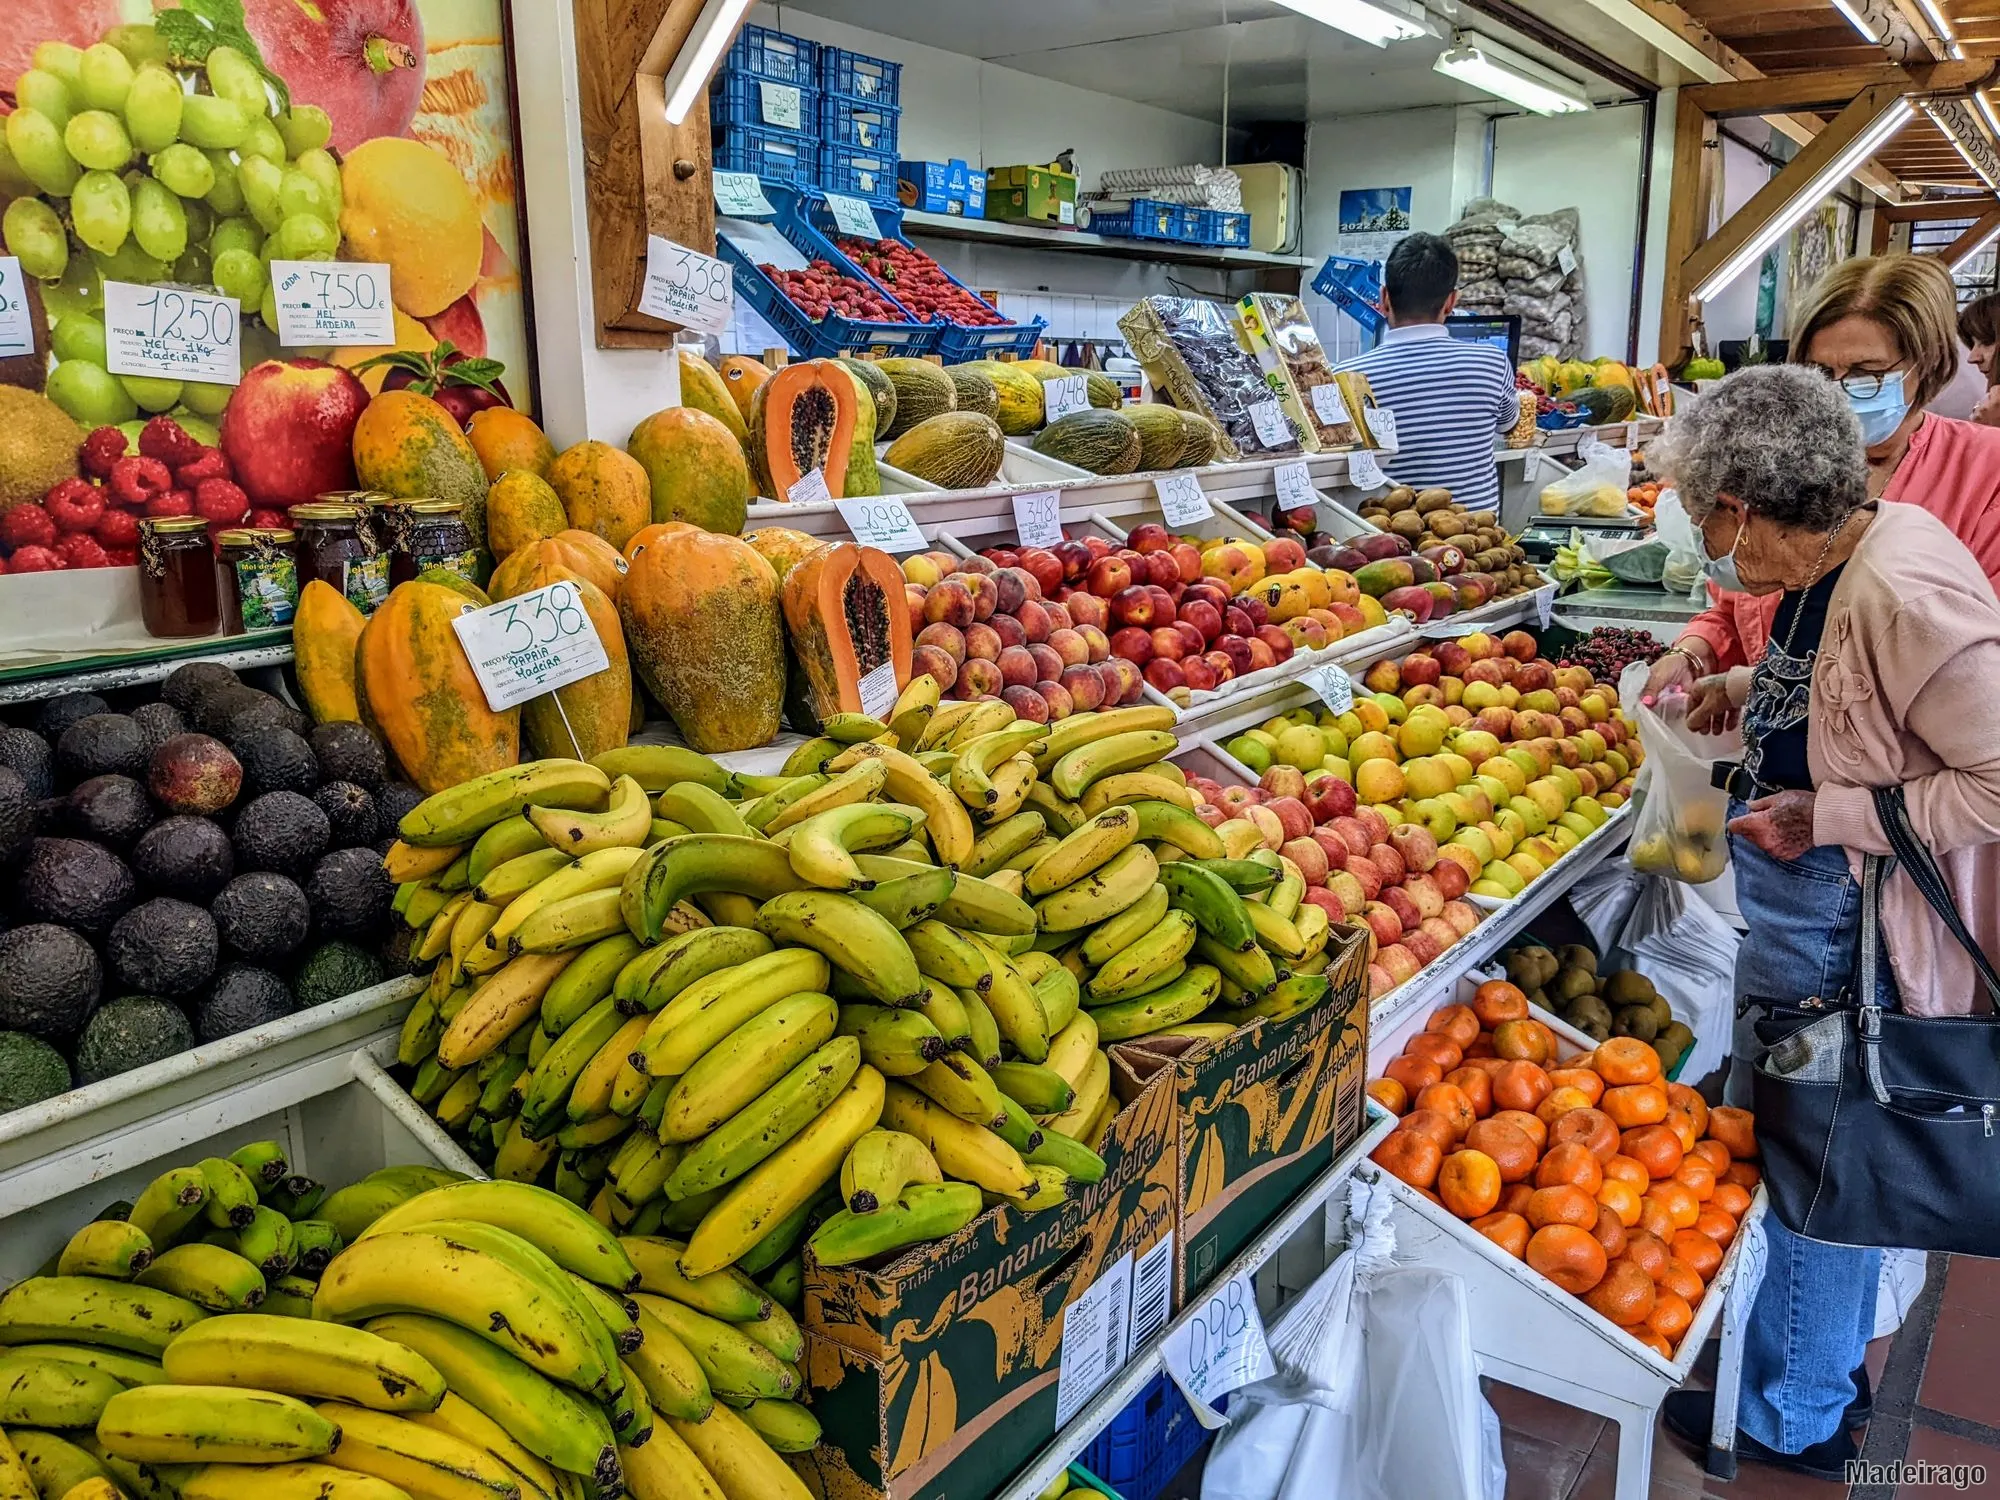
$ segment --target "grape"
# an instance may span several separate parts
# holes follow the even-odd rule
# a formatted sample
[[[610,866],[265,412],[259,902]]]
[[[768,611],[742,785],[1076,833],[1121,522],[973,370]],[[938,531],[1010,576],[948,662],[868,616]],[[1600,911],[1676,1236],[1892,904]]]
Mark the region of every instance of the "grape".
[[[268,118],[258,117],[253,119],[242,144],[237,148],[239,157],[258,156],[283,166],[288,156],[280,132]]]
[[[177,78],[170,70],[149,62],[139,69],[126,96],[124,111],[127,128],[138,150],[150,153],[164,151],[178,140],[182,111],[183,94]]]
[[[213,284],[225,295],[237,298],[245,306],[253,305],[261,296],[267,283],[267,274],[263,263],[256,254],[244,248],[233,248],[216,254],[213,263]]]
[[[46,280],[62,275],[68,260],[68,242],[61,221],[52,207],[37,197],[17,197],[9,204],[0,220],[0,235],[4,235],[7,252],[19,259],[24,274]]]
[[[305,172],[293,169],[283,173],[278,195],[278,203],[281,213],[287,217],[302,214],[328,220],[333,216],[318,182]]]
[[[64,130],[64,144],[70,155],[86,169],[118,172],[132,157],[132,143],[119,117],[107,111],[92,109],[73,116]]]
[[[97,317],[83,313],[71,313],[57,320],[50,333],[50,349],[58,360],[82,359],[102,366],[107,363],[107,341],[104,323]]]
[[[169,59],[170,49],[155,27],[149,24],[129,24],[112,27],[105,35],[105,40],[120,50],[135,68],[148,64],[163,64]]]
[[[242,53],[228,46],[215,46],[209,51],[205,63],[209,85],[215,96],[235,103],[247,118],[265,116],[270,106],[263,73]]]
[[[107,254],[95,250],[91,251],[91,262],[105,279],[138,284],[148,284],[165,279],[170,267],[167,263],[146,255],[128,235],[124,244],[115,252]]]
[[[338,231],[324,219],[310,214],[294,214],[284,219],[270,242],[275,246],[277,259],[329,259],[339,245]]]
[[[260,157],[246,157],[238,164],[237,179],[244,201],[257,221],[267,232],[276,230],[284,217],[279,202],[279,193],[283,178],[283,168]]]
[[[34,68],[56,74],[65,84],[74,85],[78,80],[83,51],[73,45],[57,40],[49,40],[37,45],[32,57]]]
[[[194,94],[183,96],[181,134],[187,142],[206,149],[232,150],[240,144],[248,132],[252,117],[231,99],[214,96]]]
[[[295,104],[291,111],[277,116],[277,124],[289,152],[296,157],[308,151],[323,148],[331,138],[331,121],[327,113],[317,106]]]
[[[188,223],[179,197],[157,182],[142,178],[138,188],[132,195],[132,233],[146,253],[162,260],[177,261],[188,246]]]
[[[59,128],[65,125],[77,106],[68,87],[62,79],[53,73],[38,69],[31,69],[18,76],[15,93],[18,105],[37,110],[46,116]]]
[[[336,221],[344,199],[339,166],[330,153],[323,149],[315,148],[299,154],[292,166],[294,170],[312,179],[319,187],[326,205],[325,216]]]
[[[260,317],[267,328],[276,329],[278,325],[278,310],[274,285],[267,284],[258,309]]]
[[[131,230],[132,197],[121,178],[108,171],[92,170],[79,179],[71,198],[71,219],[79,238],[91,249],[107,256],[116,254],[125,243]]]
[[[235,389],[230,385],[191,381],[183,382],[182,400],[186,407],[201,416],[210,417],[218,416],[222,413]]]
[[[253,219],[242,216],[219,218],[209,236],[209,251],[218,259],[229,250],[236,249],[246,250],[254,255],[261,251],[266,235]]]
[[[120,382],[100,365],[79,359],[61,361],[48,376],[44,393],[75,420],[88,428],[131,420],[137,414],[136,402]]]
[[[167,378],[143,376],[116,376],[115,378],[141,410],[151,413],[163,412],[175,405],[181,399],[182,381]]]
[[[191,244],[172,268],[172,279],[186,285],[203,286],[213,284],[212,265],[209,251],[200,245]]]
[[[100,42],[85,50],[80,61],[78,79],[83,100],[89,108],[104,110],[122,110],[134,77],[134,68],[121,50],[107,42]]]
[[[193,146],[176,142],[152,156],[151,172],[164,186],[181,197],[202,198],[215,186],[217,174],[211,158]]]
[[[213,230],[216,215],[198,198],[186,198],[180,204],[187,224],[187,240],[192,245],[205,244]]]
[[[218,214],[229,215],[240,213],[245,205],[239,182],[236,161],[226,151],[211,151],[206,154],[211,166],[215,184],[203,197],[208,206]]]
[[[102,294],[101,279],[93,260],[89,255],[77,256],[72,255],[60,280],[46,283],[43,288],[44,302],[48,318],[57,319],[79,313],[96,314],[102,310]]]
[[[15,161],[5,141],[4,131],[0,131],[0,199],[7,199],[35,193],[37,189]]]
[[[16,163],[41,192],[54,196],[66,196],[71,192],[81,171],[64,146],[61,129],[46,115],[31,107],[20,107],[6,117],[5,128],[7,143]]]

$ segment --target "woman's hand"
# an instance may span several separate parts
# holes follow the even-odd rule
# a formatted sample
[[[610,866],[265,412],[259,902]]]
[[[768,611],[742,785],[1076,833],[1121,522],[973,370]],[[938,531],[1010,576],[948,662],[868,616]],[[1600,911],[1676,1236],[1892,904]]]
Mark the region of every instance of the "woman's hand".
[[[1971,419],[1974,423],[1991,426],[2000,426],[2000,386],[1990,386],[1982,396],[1971,415]]]
[[[1746,838],[1771,857],[1788,861],[1798,859],[1815,846],[1814,827],[1815,793],[1805,790],[1789,790],[1773,796],[1757,799],[1749,804],[1746,814],[1729,822],[1726,831]]]
[[[1642,702],[1651,707],[1663,694],[1675,689],[1686,691],[1691,689],[1698,674],[1696,666],[1690,655],[1701,651],[1701,646],[1679,641],[1652,665],[1642,695]]]
[[[1687,716],[1687,727],[1695,733],[1720,734],[1734,727],[1738,718],[1738,706],[1732,701],[1727,674],[1717,674],[1700,678],[1693,688]]]

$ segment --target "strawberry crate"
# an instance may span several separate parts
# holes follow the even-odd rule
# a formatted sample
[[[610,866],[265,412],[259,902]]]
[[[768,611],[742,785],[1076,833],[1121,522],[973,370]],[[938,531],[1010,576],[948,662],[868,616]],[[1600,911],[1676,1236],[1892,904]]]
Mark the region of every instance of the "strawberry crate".
[[[732,73],[741,73],[810,89],[818,88],[820,47],[812,41],[761,26],[749,25],[742,28],[726,57],[726,69]]]
[[[717,76],[710,94],[712,128],[721,129],[753,128],[808,143],[817,138],[820,126],[818,89],[732,71]]]
[[[893,147],[885,151],[823,142],[818,149],[818,183],[826,191],[860,198],[879,208],[894,208],[898,201],[898,157]]]
[[[766,184],[789,184],[801,187],[810,186],[817,171],[817,150],[813,143],[791,132],[767,130],[750,126],[723,126],[716,131],[713,149],[713,163],[716,170],[753,173]]]

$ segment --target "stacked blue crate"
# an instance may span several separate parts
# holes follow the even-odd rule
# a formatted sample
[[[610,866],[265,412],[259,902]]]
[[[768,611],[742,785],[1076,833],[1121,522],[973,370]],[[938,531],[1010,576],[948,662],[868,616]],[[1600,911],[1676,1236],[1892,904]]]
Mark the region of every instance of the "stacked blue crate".
[[[717,170],[752,172],[769,182],[809,186],[819,173],[818,146],[820,135],[819,47],[814,42],[764,27],[746,26],[734,43],[710,91],[714,165]]]
[[[1080,1458],[1081,1465],[1126,1500],[1154,1500],[1209,1438],[1171,1378],[1163,1373],[1153,1378],[1086,1448]]]
[[[898,200],[900,64],[835,47],[819,48],[818,69],[819,185],[827,191],[858,197],[877,205],[894,206]]]

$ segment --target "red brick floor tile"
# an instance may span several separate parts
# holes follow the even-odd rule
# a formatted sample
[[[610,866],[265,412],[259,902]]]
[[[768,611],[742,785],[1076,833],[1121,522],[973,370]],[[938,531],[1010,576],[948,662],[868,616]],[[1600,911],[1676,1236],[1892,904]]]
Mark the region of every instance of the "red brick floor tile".
[[[1898,1500],[1943,1500],[1949,1496],[2000,1496],[2000,1451],[1957,1436],[1918,1427],[1913,1430],[1906,1460],[1944,1465],[1979,1465],[1984,1467],[1983,1481],[1971,1482],[1968,1487],[1905,1484],[1897,1490]]]
[[[1503,1451],[1507,1468],[1506,1500],[1566,1500],[1588,1457],[1583,1450],[1566,1447],[1526,1432],[1503,1427]]]
[[[1948,1304],[1940,1307],[1918,1400],[1922,1406],[2000,1428],[2000,1385],[1993,1380],[1996,1347],[2000,1347],[2000,1316],[1973,1312]]]
[[[1614,1446],[1601,1445],[1592,1454],[1571,1490],[1568,1500],[1614,1500],[1616,1477],[1616,1455]],[[1656,1447],[1653,1481],[1649,1494],[1650,1500],[1703,1500],[1699,1487],[1686,1487],[1663,1476],[1660,1450]]]
[[[1504,1427],[1544,1439],[1559,1446],[1588,1453],[1598,1441],[1607,1424],[1601,1415],[1563,1404],[1530,1391],[1491,1380],[1484,1380],[1481,1387]]]
[[[1967,1257],[1954,1257],[1950,1264],[1943,1293],[1943,1305],[1989,1315],[2000,1315],[2000,1261]]]
[[[1864,1362],[1874,1388],[1879,1389],[1885,1372],[1890,1350],[1893,1344],[1893,1336],[1871,1341],[1867,1346]]]

